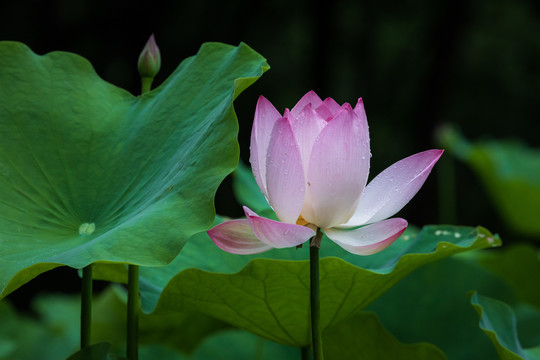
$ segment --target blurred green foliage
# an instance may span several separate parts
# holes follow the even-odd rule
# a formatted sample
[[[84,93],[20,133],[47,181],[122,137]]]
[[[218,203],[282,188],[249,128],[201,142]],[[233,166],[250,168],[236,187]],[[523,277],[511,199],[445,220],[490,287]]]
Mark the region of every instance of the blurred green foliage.
[[[540,184],[540,151],[529,147],[519,141],[489,140],[470,142],[457,130],[448,126],[441,129],[439,135],[441,143],[449,150],[450,154],[466,164],[475,172],[478,180],[484,186],[485,190],[490,197],[494,208],[498,210],[498,217],[505,226],[514,233],[523,236],[529,236],[540,241]]]

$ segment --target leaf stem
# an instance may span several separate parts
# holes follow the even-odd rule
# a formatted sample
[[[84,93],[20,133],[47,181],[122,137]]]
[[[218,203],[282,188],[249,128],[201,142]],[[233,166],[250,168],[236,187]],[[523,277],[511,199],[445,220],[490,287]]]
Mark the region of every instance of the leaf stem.
[[[312,342],[313,352],[313,360],[322,360],[323,358],[322,334],[320,324],[320,298],[319,275],[319,256],[320,244],[322,237],[322,233],[319,228],[318,228],[315,236],[311,239],[310,248],[310,295],[311,317]]]
[[[132,360],[138,360],[138,319],[140,307],[139,282],[139,266],[135,265],[128,265],[128,289],[127,312],[127,347],[126,351],[127,359]]]
[[[308,346],[304,346],[306,347],[301,347],[301,360],[309,360],[310,358],[310,347]]]
[[[80,345],[81,349],[89,346],[91,339],[91,330],[92,308],[92,264],[90,264],[85,267],[82,270],[81,297],[81,322]]]

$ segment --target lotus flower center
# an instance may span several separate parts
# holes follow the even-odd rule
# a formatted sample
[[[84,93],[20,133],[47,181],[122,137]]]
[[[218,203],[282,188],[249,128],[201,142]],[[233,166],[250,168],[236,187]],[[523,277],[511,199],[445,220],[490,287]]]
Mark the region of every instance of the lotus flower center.
[[[91,235],[95,230],[95,224],[93,223],[84,223],[80,225],[79,230],[79,234],[82,235]]]
[[[298,225],[305,226],[315,231],[317,231],[317,226],[313,224],[308,222],[300,215],[296,223]]]

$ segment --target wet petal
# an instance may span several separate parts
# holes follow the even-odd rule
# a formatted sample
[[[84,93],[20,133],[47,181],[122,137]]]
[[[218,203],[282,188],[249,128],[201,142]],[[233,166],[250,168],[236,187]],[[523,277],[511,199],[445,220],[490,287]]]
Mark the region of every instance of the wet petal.
[[[337,114],[336,113],[341,109],[341,107],[336,101],[329,97],[323,101],[323,103],[330,113],[332,117],[333,116]]]
[[[359,98],[357,103],[355,107],[354,106],[354,111],[363,123],[366,123],[366,128],[367,126],[367,118],[362,98]]]
[[[313,109],[311,104],[308,104],[296,118],[293,118],[291,114],[286,113],[289,117],[290,122],[292,126],[293,132],[299,148],[304,171],[304,175],[306,175],[309,160],[314,141],[322,130],[328,123]]]
[[[376,253],[390,246],[405,230],[407,226],[407,221],[400,218],[393,218],[365,226],[354,230],[326,229],[324,231],[329,238],[346,250],[354,254],[361,255],[368,255]]]
[[[366,128],[349,105],[347,104],[324,128],[314,143],[308,167],[307,188],[313,209],[313,214],[301,212],[305,220],[322,228],[329,228],[348,221],[353,214],[366,183],[369,170],[369,143]]]
[[[365,128],[366,136],[368,143],[369,148],[370,146],[369,129],[366,112],[365,111],[363,102],[362,98],[359,98],[357,103],[353,110],[358,117],[359,117],[361,124],[362,127]],[[369,156],[371,159],[371,153],[370,151]]]
[[[314,109],[319,116],[324,120],[326,121],[330,121],[333,116],[333,114],[329,108],[328,108],[324,102],[322,104],[315,109]]]
[[[250,161],[253,173],[257,183],[262,192],[267,196],[266,183],[266,155],[272,131],[276,121],[282,116],[269,101],[260,95],[256,108],[251,136],[250,153]]]
[[[370,182],[363,192],[359,205],[351,219],[345,224],[339,227],[352,227],[375,222],[385,219],[395,214],[405,206],[419,190],[427,178],[431,170],[442,154],[444,150],[428,150],[408,157],[397,162],[382,172]]]
[[[315,235],[315,231],[307,227],[294,224],[285,223],[258,216],[255,212],[244,206],[244,211],[253,231],[259,240],[269,246],[276,248],[283,248],[296,246],[305,242]]]
[[[247,219],[242,219],[238,220],[231,220],[218,225],[211,229],[207,232],[212,241],[221,249],[229,253],[245,255],[258,253],[266,251],[272,248],[272,247],[261,242],[255,235]]]
[[[305,107],[306,105],[311,104],[313,109],[315,109],[319,107],[322,103],[322,101],[318,95],[313,91],[309,91],[308,93],[303,96],[293,108],[290,113],[296,118]]]
[[[305,188],[305,180],[299,147],[294,135],[291,124],[287,118],[282,118],[276,121],[271,137],[268,149],[266,163],[266,178],[267,196],[269,203],[272,207],[281,221],[294,224],[297,220],[300,214],[304,200]]]

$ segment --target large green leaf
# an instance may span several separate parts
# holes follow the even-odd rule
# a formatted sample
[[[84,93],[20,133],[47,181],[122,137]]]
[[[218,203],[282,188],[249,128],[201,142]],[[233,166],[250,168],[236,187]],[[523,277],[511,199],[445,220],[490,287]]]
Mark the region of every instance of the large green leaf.
[[[447,128],[441,135],[443,145],[455,155],[469,165],[476,173],[488,191],[504,221],[515,230],[526,235],[535,236],[540,236],[540,223],[538,219],[540,215],[540,150],[530,148],[518,141],[479,141],[471,144],[457,131]]]
[[[236,199],[240,204],[248,206],[251,209],[256,212],[264,211],[270,209],[270,207],[264,195],[260,190],[256,182],[252,172],[242,161],[239,161],[238,167],[233,173],[233,188]]]
[[[540,336],[540,282],[538,276],[533,276],[540,273],[540,260],[538,248],[528,245],[520,244],[509,247],[505,247],[493,252],[484,252],[478,255],[478,263],[500,279],[509,287],[517,299],[517,301],[510,301],[500,295],[496,296],[477,289],[481,293],[504,301],[511,305],[516,315],[518,322],[518,328],[522,345],[526,347],[538,345]]]
[[[375,314],[365,312],[351,318],[328,331],[323,339],[325,359],[330,360],[355,359],[386,360],[386,359],[403,360],[413,359],[418,360],[433,360],[446,359],[444,353],[432,344],[425,343],[419,344],[404,344],[399,341],[380,324],[379,320]]]
[[[530,349],[523,349],[519,341],[517,332],[516,319],[514,313],[508,305],[501,301],[480,295],[475,292],[471,295],[471,302],[480,317],[480,326],[492,342],[501,360],[536,360],[540,359],[540,345]],[[537,339],[540,339],[539,333]]]
[[[391,289],[367,308],[376,311],[387,328],[401,340],[406,342],[427,341],[440,347],[450,359],[469,360],[493,360],[497,355],[490,341],[478,328],[477,315],[470,305],[467,294],[473,290],[504,301],[514,307],[521,344],[526,347],[534,346],[539,343],[540,333],[540,309],[533,306],[538,289],[535,267],[538,262],[538,251],[532,247],[520,245],[486,251],[468,252],[423,266]]]
[[[268,68],[264,59],[243,43],[237,47],[216,43],[204,44],[196,55],[184,60],[164,84],[138,98],[102,80],[85,59],[71,53],[53,52],[40,57],[21,43],[1,42],[0,47],[0,216],[0,289],[2,297],[39,274],[60,265],[80,268],[97,261],[116,262],[153,266],[167,264],[176,256],[190,236],[209,227],[214,216],[213,197],[218,186],[225,176],[233,170],[238,160],[237,123],[232,105],[233,99]]]
[[[446,359],[443,353],[432,344],[404,344],[400,342],[384,329],[375,315],[371,313],[362,313],[344,322],[334,328],[324,336],[324,358],[329,360],[358,359],[382,360],[391,359],[402,359],[433,360]],[[234,330],[228,330],[213,335],[205,340],[192,356],[185,356],[180,358],[195,360],[217,359],[256,360],[271,360],[275,359],[288,360],[295,360],[301,358],[301,349],[289,347],[271,342],[244,331]]]
[[[477,263],[477,259],[479,254],[492,251],[469,252],[428,264],[412,273],[370,305],[368,309],[376,312],[390,332],[402,341],[409,342],[427,341],[441,348],[450,359],[469,360],[493,360],[496,354],[489,340],[478,330],[477,317],[470,305],[467,293],[472,290],[477,290],[489,295],[503,298],[507,301],[515,301],[511,289],[500,279]]]
[[[487,269],[495,274],[505,282],[516,294],[520,300],[534,306],[540,310],[540,277],[535,275],[540,274],[540,254],[538,249],[529,245],[520,244],[513,246],[504,248],[496,252],[485,253],[480,257],[479,262]]]
[[[310,343],[309,328],[309,261],[299,261],[309,257],[308,248],[272,250],[263,254],[248,256],[240,256],[226,253],[217,248],[204,232],[195,236],[171,264],[161,268],[141,268],[141,292],[144,311],[152,311],[157,304],[154,314],[165,314],[176,311],[184,312],[193,309],[282,344],[294,346],[305,346]],[[427,226],[417,234],[414,230],[409,230],[386,250],[374,255],[363,257],[348,253],[324,237],[321,250],[321,288],[322,326],[325,330],[353,316],[412,271],[425,264],[460,252],[500,245],[500,239],[482,228],[443,226]],[[103,265],[95,270],[99,278],[123,279],[125,269]]]

